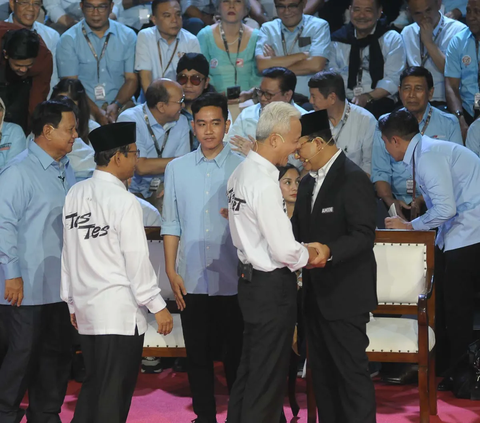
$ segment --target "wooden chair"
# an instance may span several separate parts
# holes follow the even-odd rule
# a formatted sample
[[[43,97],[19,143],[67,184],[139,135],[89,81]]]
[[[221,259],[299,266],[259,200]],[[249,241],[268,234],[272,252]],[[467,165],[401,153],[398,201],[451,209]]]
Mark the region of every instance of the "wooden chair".
[[[186,357],[186,352],[181,323],[180,316],[165,270],[164,249],[159,227],[150,227],[145,229],[149,247],[150,259],[157,275],[162,297],[167,301],[167,307],[172,314],[174,326],[172,332],[166,336],[161,335],[157,333],[157,325],[153,314],[148,314],[148,327],[144,341],[143,356],[158,357]]]
[[[418,363],[418,382],[420,405],[420,423],[428,423],[430,415],[437,415],[437,398],[435,373],[435,292],[433,281],[435,231],[407,231],[377,230],[374,250],[377,263],[377,292],[379,304],[373,315],[396,315],[400,317],[374,317],[366,327],[370,342],[367,352],[370,361],[382,362]],[[316,422],[316,407],[311,380],[311,374],[307,369],[308,423]],[[416,315],[416,319],[401,317],[405,315]]]

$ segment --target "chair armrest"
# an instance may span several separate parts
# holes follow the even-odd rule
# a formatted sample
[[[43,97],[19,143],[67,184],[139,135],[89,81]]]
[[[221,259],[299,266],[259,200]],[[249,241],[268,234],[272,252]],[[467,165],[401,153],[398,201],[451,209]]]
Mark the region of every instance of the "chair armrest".
[[[431,269],[427,269],[426,280],[428,284],[426,288],[427,288],[426,292],[427,298],[428,300],[431,296],[433,291],[434,285],[434,277],[433,273]]]
[[[428,324],[428,317],[427,304],[428,298],[427,294],[420,294],[418,298],[418,322],[419,326],[427,326]]]

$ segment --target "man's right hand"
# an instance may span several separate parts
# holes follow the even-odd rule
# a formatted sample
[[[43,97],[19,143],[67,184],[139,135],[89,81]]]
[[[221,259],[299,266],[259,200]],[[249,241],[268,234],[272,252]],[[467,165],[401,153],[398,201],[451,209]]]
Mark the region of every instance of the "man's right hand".
[[[4,299],[8,301],[11,305],[19,307],[23,301],[24,295],[23,287],[24,287],[23,279],[20,277],[14,278],[5,280],[5,288]]]
[[[167,308],[165,308],[160,311],[156,313],[155,312],[155,317],[158,327],[158,328],[157,332],[163,335],[167,335],[172,332],[173,326],[173,318]]]
[[[183,311],[186,307],[185,301],[183,297],[187,294],[182,277],[177,273],[174,274],[173,278],[169,278],[173,293],[174,293],[177,305],[180,311]]]

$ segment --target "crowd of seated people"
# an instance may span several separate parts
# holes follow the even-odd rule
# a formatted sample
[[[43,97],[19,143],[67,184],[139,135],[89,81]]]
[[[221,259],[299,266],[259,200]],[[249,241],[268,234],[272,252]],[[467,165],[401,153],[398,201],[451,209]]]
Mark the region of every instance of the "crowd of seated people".
[[[0,0],[2,54],[0,60],[0,282],[19,277],[20,265],[12,266],[10,255],[21,247],[5,236],[11,223],[2,212],[13,208],[6,186],[15,175],[10,166],[30,151],[32,144],[57,135],[39,129],[39,111],[48,100],[69,104],[76,117],[65,129],[72,137],[71,149],[56,157],[61,172],[68,161],[74,177],[69,184],[91,178],[96,166],[89,133],[96,128],[118,122],[136,122],[137,161],[134,176],[125,182],[128,190],[138,198],[142,206],[146,224],[170,225],[168,236],[177,238],[185,225],[206,256],[196,264],[196,273],[209,266],[206,238],[221,236],[218,227],[207,234],[194,233],[193,227],[206,223],[197,214],[207,207],[208,192],[202,196],[187,179],[202,178],[192,170],[202,161],[187,154],[201,150],[201,140],[221,137],[225,146],[234,153],[228,173],[255,147],[256,126],[264,108],[272,102],[290,103],[303,115],[314,111],[327,110],[333,142],[369,176],[377,196],[377,228],[385,228],[384,219],[393,213],[409,222],[429,209],[410,167],[392,157],[378,123],[400,110],[409,112],[417,119],[421,135],[454,143],[480,156],[480,72],[478,50],[480,38],[480,0],[57,0]],[[216,92],[227,99],[229,110],[225,126],[219,131],[206,112],[203,124],[195,120],[195,101]],[[280,180],[288,214],[292,216],[298,178],[308,173],[292,154],[287,168],[283,168]],[[199,379],[204,377],[192,361],[189,372],[196,413],[201,417],[203,400],[210,414],[215,410]],[[11,384],[8,399],[2,398],[2,351],[0,347],[0,403],[17,410],[29,383]],[[193,315],[185,316],[185,331],[194,334],[198,325],[197,317],[208,304],[192,302]],[[57,302],[57,296],[37,298],[30,292],[23,304],[39,306]],[[177,208],[181,201],[199,202],[183,211],[186,217],[180,219]],[[34,168],[21,175],[25,192],[32,189],[24,178],[36,178]],[[34,241],[45,220],[34,210],[35,217]],[[42,370],[40,361],[22,377],[29,379]],[[173,186],[173,171],[181,175],[186,187]],[[208,293],[182,281],[181,289],[202,294]],[[58,191],[46,199],[61,204],[64,192]],[[219,161],[217,169],[211,170],[212,184],[225,163]],[[199,354],[199,344],[187,343],[192,355]],[[237,258],[227,254],[224,258],[234,269]],[[46,267],[42,271],[54,280],[61,278]],[[172,286],[178,283],[177,272],[170,269]],[[52,234],[61,245],[61,228]],[[41,340],[35,339],[27,348],[33,351]],[[62,310],[52,310],[52,321],[62,314]],[[33,154],[46,160],[38,145]],[[167,216],[161,216],[166,193]],[[217,290],[233,296],[235,290]],[[0,302],[0,312],[10,302]],[[172,268],[177,254],[170,254]],[[71,175],[60,174],[63,183]],[[169,250],[179,248],[177,239]],[[443,371],[449,366],[440,358]],[[55,256],[61,248],[51,250]],[[4,410],[0,404],[0,421]]]

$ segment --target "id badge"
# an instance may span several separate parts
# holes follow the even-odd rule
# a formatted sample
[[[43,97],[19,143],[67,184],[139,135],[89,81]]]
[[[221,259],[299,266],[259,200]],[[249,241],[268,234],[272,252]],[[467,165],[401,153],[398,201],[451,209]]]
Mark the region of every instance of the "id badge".
[[[476,93],[474,97],[474,109],[479,110],[480,108],[480,93]]]
[[[355,86],[353,90],[353,93],[355,97],[357,97],[363,94],[364,92],[363,87],[361,86]]]
[[[413,191],[414,183],[413,179],[407,179],[406,184],[406,190],[408,195],[413,195]]]
[[[149,191],[152,192],[156,192],[159,186],[160,186],[161,180],[160,178],[153,178],[150,184]]]
[[[139,20],[142,25],[149,23],[150,16],[149,11],[147,8],[143,8],[139,9]]]
[[[96,102],[97,101],[102,101],[106,100],[106,93],[105,88],[103,84],[99,84],[94,87],[94,93]]]

